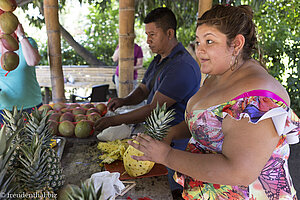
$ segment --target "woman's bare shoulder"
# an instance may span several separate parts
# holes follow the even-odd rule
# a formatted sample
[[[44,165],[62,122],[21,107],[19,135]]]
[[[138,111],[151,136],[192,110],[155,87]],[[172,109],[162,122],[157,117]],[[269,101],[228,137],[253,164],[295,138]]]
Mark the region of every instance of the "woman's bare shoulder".
[[[289,96],[286,90],[281,83],[272,76],[261,66],[255,66],[257,65],[253,66],[249,66],[243,73],[244,73],[238,81],[239,83],[245,91],[258,90],[267,90],[276,94],[279,96],[289,104],[290,102]]]

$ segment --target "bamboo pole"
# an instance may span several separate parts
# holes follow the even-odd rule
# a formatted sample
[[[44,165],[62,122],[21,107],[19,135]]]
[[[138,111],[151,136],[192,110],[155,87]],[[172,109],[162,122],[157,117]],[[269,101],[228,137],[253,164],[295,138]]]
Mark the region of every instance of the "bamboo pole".
[[[50,72],[52,89],[52,99],[54,103],[59,102],[65,102],[64,85],[64,80],[62,68],[61,44],[59,21],[58,16],[58,0],[44,0],[44,14],[47,32],[48,38],[48,48],[50,68]]]
[[[200,17],[208,10],[212,8],[212,4],[213,0],[199,0],[198,11],[198,17]]]
[[[134,37],[135,39],[134,30],[134,12],[135,14],[134,0],[120,0],[119,3],[119,47],[120,51],[119,56],[119,96],[124,97],[128,95],[133,89],[133,82],[134,60]]]
[[[212,8],[212,4],[213,0],[199,0],[198,11],[198,17],[200,17],[208,10]],[[201,81],[200,85],[202,86],[203,83],[205,79],[206,75],[207,74],[202,73],[201,77]],[[201,65],[199,61],[198,63],[200,66],[201,69]]]

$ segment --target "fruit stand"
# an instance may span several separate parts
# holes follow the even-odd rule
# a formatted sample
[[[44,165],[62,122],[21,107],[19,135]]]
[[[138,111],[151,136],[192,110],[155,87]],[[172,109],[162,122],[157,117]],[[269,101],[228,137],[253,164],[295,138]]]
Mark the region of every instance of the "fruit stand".
[[[70,184],[79,185],[84,181],[90,178],[92,174],[103,171],[116,172],[120,173],[120,179],[126,187],[123,191],[122,195],[117,196],[116,199],[124,199],[129,198],[136,199],[146,197],[153,199],[172,199],[167,178],[167,170],[165,166],[156,163],[149,173],[136,177],[132,177],[125,173],[123,162],[118,160],[108,164],[100,165],[102,159],[98,159],[104,154],[98,147],[100,143],[104,145],[108,144],[110,149],[110,144],[114,142],[104,142],[99,140],[93,130],[90,129],[89,124],[95,122],[98,118],[92,118],[93,114],[98,113],[102,116],[106,115],[107,110],[101,110],[106,103],[102,103],[64,104],[59,103],[50,105],[44,104],[39,110],[47,110],[50,116],[49,119],[51,128],[56,135],[55,137],[57,142],[55,149],[61,159],[61,164],[65,178],[64,186]],[[139,132],[143,129],[143,125],[139,124],[134,126],[130,125],[131,134],[135,134]],[[119,108],[115,114],[127,112],[135,107],[125,108]],[[81,127],[81,122],[90,122]],[[107,115],[112,114],[112,112],[108,112]],[[83,132],[87,129],[87,133]]]
[[[97,157],[101,154],[97,150],[97,145],[98,141],[96,137],[84,139],[72,138],[68,138],[65,146],[61,161],[65,176],[65,184],[75,184],[79,185],[81,181],[90,178],[92,174],[101,171],[105,170],[105,168],[99,166],[100,161]],[[146,197],[155,200],[171,200],[172,196],[169,187],[169,185],[166,174],[161,176],[146,177],[144,178],[130,179],[130,181],[134,181],[137,184],[125,194],[121,196],[116,197],[116,199],[127,199],[128,196],[134,200],[139,198]]]

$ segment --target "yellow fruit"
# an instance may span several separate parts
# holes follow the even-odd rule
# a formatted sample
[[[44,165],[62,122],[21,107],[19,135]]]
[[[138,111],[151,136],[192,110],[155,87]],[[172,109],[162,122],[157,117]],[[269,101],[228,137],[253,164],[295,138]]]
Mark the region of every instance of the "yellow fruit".
[[[125,152],[128,146],[129,146],[127,142],[130,139],[125,139],[123,140],[117,140],[106,142],[99,142],[97,147],[102,153],[103,154],[98,157],[101,161],[100,166],[101,166],[105,163],[109,164],[115,161],[116,160],[122,160],[124,152]],[[132,140],[131,138],[130,140]]]
[[[135,177],[143,175],[149,173],[150,171],[153,167],[155,163],[151,161],[138,161],[131,158],[132,155],[139,156],[143,156],[144,154],[140,151],[136,149],[132,146],[129,146],[125,152],[123,156],[123,159],[124,167],[126,171],[130,176]],[[133,142],[137,143],[136,141]]]
[[[173,121],[175,113],[174,109],[168,111],[165,102],[161,108],[158,103],[156,107],[146,119],[146,123],[145,126],[146,130],[145,134],[146,134],[155,139],[161,141],[167,134],[168,130],[170,126],[169,122]],[[138,156],[142,156],[145,154],[144,153],[136,149],[132,146],[129,146],[125,152],[123,156],[123,159],[124,167],[127,173],[131,176],[135,177],[143,175],[149,173],[150,171],[153,167],[155,163],[151,161],[138,161],[132,158],[133,155]],[[134,142],[138,144],[137,140],[132,142]]]
[[[57,145],[57,141],[55,139],[51,139],[50,147],[53,148]]]
[[[18,19],[13,13],[9,12],[4,12],[4,13],[0,15],[0,29],[6,34],[11,34],[16,30],[19,23]]]

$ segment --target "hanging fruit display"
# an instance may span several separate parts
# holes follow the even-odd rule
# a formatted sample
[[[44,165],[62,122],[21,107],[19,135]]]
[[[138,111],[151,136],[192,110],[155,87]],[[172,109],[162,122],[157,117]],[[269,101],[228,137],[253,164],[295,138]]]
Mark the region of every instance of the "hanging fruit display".
[[[16,69],[19,64],[19,58],[18,54],[13,51],[15,51],[19,49],[19,45],[17,39],[16,39],[12,36],[17,28],[19,23],[18,19],[12,12],[16,9],[17,5],[16,1],[14,0],[0,0],[0,32],[1,30],[0,38],[0,42],[1,42],[3,47],[1,53],[1,66],[3,70],[10,71]]]
[[[0,28],[3,33],[8,34],[12,34],[16,29],[19,23],[18,18],[11,12],[4,12],[4,13],[0,15]]]
[[[8,52],[3,53],[1,57],[1,65],[2,69],[6,70],[7,71],[11,71],[17,68],[17,67],[19,63],[19,58],[18,54],[14,53],[16,52],[10,51],[6,51]]]
[[[0,35],[0,39],[2,43],[2,44],[4,47],[5,48],[9,51],[15,51],[19,49],[19,45],[17,40],[11,35],[7,34],[2,34]]]
[[[0,9],[7,12],[12,12],[17,8],[17,4],[15,0],[0,0]]]

